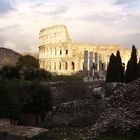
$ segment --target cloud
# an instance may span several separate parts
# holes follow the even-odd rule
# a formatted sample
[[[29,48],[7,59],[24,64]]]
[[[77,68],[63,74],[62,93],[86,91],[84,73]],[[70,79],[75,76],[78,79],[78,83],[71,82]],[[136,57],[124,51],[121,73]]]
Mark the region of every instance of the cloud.
[[[129,7],[129,8],[122,6],[125,3],[129,3],[128,0],[124,1],[114,0],[116,4],[112,3],[112,0],[106,0],[108,1],[100,0],[101,1],[93,0],[78,0],[74,1],[70,0],[45,0],[47,1],[41,0],[11,0],[15,3],[11,5],[15,10],[10,10],[6,12],[6,16],[0,16],[0,45],[5,46],[9,41],[16,45],[12,47],[20,52],[29,51],[38,51],[39,33],[40,29],[56,24],[65,24],[68,28],[71,38],[76,42],[98,43],[103,44],[103,43],[110,44],[114,44],[116,43],[124,46],[128,46],[127,42],[132,41],[139,37],[138,31],[140,26],[140,10]],[[7,1],[9,5],[10,0],[1,0],[6,2]],[[128,36],[129,40],[125,39],[123,36]],[[140,41],[137,39],[137,43],[140,47]],[[122,37],[123,38],[127,41],[122,41]],[[8,6],[5,7],[9,10]]]
[[[137,2],[140,0],[115,0],[114,4],[127,4]]]
[[[12,4],[12,1],[10,0],[0,0],[0,16],[1,16],[6,13],[12,10],[14,10],[14,8]]]

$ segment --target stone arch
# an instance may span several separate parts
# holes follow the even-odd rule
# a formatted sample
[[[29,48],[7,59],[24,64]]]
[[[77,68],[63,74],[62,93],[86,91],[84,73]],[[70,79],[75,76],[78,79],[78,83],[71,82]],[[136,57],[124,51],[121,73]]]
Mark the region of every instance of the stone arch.
[[[71,69],[74,70],[75,70],[75,63],[73,61],[71,64]]]

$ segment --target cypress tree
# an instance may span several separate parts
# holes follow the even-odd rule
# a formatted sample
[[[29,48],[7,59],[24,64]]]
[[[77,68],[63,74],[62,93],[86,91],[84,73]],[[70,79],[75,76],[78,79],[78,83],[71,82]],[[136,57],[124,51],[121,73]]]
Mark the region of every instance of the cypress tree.
[[[117,73],[116,68],[116,56],[112,53],[110,57],[109,65],[108,66],[107,71],[106,82],[112,82],[116,81],[116,77]]]
[[[127,68],[125,74],[125,82],[128,83],[126,82],[131,82],[132,81],[138,77],[137,74],[137,51],[134,45],[132,47],[131,57],[129,61],[128,60]]]
[[[140,78],[140,59],[137,65],[137,78]]]
[[[121,52],[117,51],[116,56],[116,66],[117,64],[116,69],[117,67],[116,71],[117,75],[116,76],[116,82],[124,82],[124,66],[123,66],[121,58],[120,53]]]

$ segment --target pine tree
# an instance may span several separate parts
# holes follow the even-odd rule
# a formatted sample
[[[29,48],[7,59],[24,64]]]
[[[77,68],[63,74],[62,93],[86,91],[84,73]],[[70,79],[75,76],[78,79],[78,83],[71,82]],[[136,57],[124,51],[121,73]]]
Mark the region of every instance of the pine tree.
[[[116,78],[116,82],[124,82],[124,68],[121,58],[120,53],[121,52],[117,51],[116,58],[116,66],[117,64],[116,69],[117,67],[116,71],[117,73]]]
[[[125,82],[128,83],[126,82],[131,82],[132,81],[138,77],[137,74],[137,51],[134,45],[132,47],[131,57],[129,61],[128,60],[127,68],[125,74]]]

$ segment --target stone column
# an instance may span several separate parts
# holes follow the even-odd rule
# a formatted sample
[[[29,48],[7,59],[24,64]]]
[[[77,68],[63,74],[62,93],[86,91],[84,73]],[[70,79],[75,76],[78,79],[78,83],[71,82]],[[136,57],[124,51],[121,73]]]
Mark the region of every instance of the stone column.
[[[98,53],[96,51],[95,56],[95,70],[97,73],[98,69]]]
[[[103,71],[102,70],[102,57],[100,53],[99,55],[99,72]]]
[[[92,81],[93,81],[93,52],[90,52],[89,55],[89,80]]]
[[[86,51],[88,50],[84,51],[84,81],[87,81],[88,79],[88,51]]]

